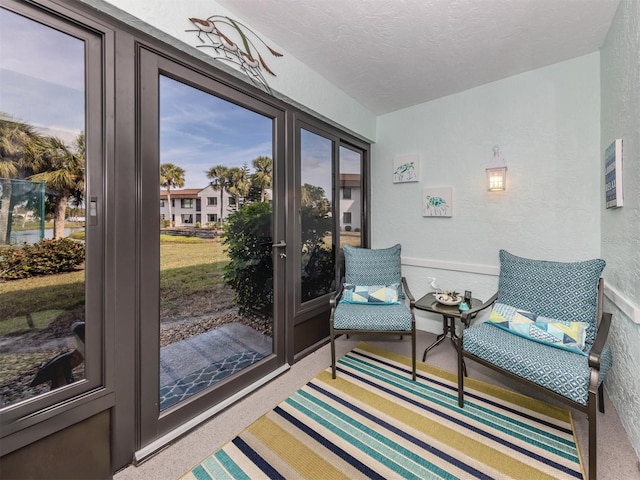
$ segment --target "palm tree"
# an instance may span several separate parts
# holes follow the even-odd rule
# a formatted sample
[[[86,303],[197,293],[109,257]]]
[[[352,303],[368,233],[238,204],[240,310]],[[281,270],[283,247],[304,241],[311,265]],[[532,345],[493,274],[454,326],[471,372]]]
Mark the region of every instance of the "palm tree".
[[[80,202],[84,199],[85,179],[85,153],[84,148],[85,142],[84,133],[80,133],[76,139],[74,151],[67,146],[59,137],[50,136],[38,137],[25,148],[28,161],[35,174],[27,178],[33,181],[45,181],[48,200],[53,205],[54,215],[53,239],[64,238],[64,230],[66,210],[70,199],[75,198],[76,202]]]
[[[249,193],[250,185],[247,173],[243,168],[233,167],[227,170],[226,180],[227,190],[230,194],[234,196],[236,200],[236,207],[240,207],[240,197],[244,198]]]
[[[4,244],[9,242],[11,220],[10,215],[12,204],[11,200],[12,192],[12,183],[10,179],[20,177],[24,166],[24,153],[25,147],[36,137],[32,127],[26,123],[15,120],[6,114],[1,114],[4,119],[0,120],[0,179],[3,179],[0,197],[0,244]]]
[[[175,224],[173,220],[171,200],[171,188],[180,188],[184,187],[185,181],[184,177],[186,173],[184,169],[171,163],[160,164],[160,186],[166,188],[167,192],[168,212],[171,227]]]
[[[261,194],[260,202],[264,202],[265,200],[266,189],[272,186],[273,167],[271,158],[266,156],[259,156],[251,162],[256,172],[252,175],[251,179],[254,184],[260,188]]]
[[[220,222],[222,222],[223,216],[223,194],[226,187],[226,183],[227,175],[228,168],[222,165],[217,165],[210,168],[206,173],[207,178],[211,180],[210,184],[214,190],[220,190]]]

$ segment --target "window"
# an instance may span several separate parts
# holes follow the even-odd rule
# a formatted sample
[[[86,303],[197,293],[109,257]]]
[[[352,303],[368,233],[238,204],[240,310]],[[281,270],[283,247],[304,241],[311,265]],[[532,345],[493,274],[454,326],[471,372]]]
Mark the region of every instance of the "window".
[[[218,215],[216,214],[207,214],[207,221],[212,223],[218,221]]]
[[[181,208],[186,209],[193,208],[193,199],[181,199]]]
[[[58,255],[39,265],[50,267],[33,276],[3,276],[0,286],[1,323],[0,384],[3,394],[0,402],[1,442],[9,451],[23,445],[27,436],[32,440],[45,434],[34,425],[80,406],[87,406],[75,421],[93,409],[92,402],[109,394],[103,387],[104,336],[102,265],[104,228],[103,155],[103,45],[101,36],[22,2],[6,1],[0,9],[0,139],[12,152],[2,160],[20,166],[11,177],[0,180],[0,243],[5,251],[14,250],[26,260],[53,251]],[[46,213],[45,205],[56,209],[53,218]],[[25,436],[20,431],[25,423],[31,433]],[[68,265],[59,262],[60,254],[66,257]],[[91,203],[91,213],[84,210]],[[28,422],[18,421],[28,417]]]
[[[352,197],[352,192],[351,187],[343,187],[342,191],[343,193],[343,199],[351,199]]]
[[[207,205],[210,206],[217,206],[217,197],[207,197]]]
[[[237,205],[237,201],[235,197],[230,197],[229,200],[229,206],[235,206]]]
[[[165,207],[165,200],[162,200],[161,198],[160,203],[160,207],[163,208]]]
[[[183,224],[193,224],[193,215],[191,214],[182,214],[181,216],[181,220]]]
[[[343,224],[351,224],[352,220],[352,213],[350,212],[343,212]]]

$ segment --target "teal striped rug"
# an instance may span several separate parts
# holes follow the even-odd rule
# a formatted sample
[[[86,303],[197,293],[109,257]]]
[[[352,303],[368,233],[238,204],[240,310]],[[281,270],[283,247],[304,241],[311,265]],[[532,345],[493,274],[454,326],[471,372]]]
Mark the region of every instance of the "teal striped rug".
[[[330,369],[325,370],[279,405],[182,477],[183,480],[264,479],[354,479],[363,478],[386,479],[498,479],[583,479],[583,472],[574,434],[570,412],[473,379],[465,380],[465,408],[459,409],[457,402],[457,379],[455,374],[419,363],[418,380],[412,383],[408,358],[361,344],[339,361],[337,379],[332,381]]]

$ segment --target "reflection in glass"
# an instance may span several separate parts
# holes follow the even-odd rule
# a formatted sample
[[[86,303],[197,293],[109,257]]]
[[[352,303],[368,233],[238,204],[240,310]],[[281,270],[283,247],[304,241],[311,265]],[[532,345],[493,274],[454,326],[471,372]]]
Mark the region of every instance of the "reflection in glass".
[[[362,153],[343,146],[339,149],[340,161],[339,159],[340,169],[339,183],[340,189],[339,197],[340,201],[340,247],[347,245],[359,247],[362,245],[362,196],[361,173]]]
[[[84,204],[85,188],[85,45],[83,41],[4,9],[0,9],[0,189],[0,409],[84,378],[85,286]]]
[[[332,206],[331,196],[333,175],[332,164],[333,141],[306,130],[301,129],[301,201],[300,212],[301,234],[301,302],[309,301],[332,291],[334,276],[334,252],[332,240],[333,229]]]
[[[160,303],[160,409],[165,410],[239,372],[273,352],[272,332],[273,328],[272,199],[272,140],[273,120],[162,75],[160,81]]]

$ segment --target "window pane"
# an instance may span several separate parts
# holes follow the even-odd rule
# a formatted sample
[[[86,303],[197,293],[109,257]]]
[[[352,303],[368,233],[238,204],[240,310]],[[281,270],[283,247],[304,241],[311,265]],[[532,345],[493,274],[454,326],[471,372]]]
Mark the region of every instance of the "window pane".
[[[0,191],[0,375],[1,407],[5,407],[84,378],[85,300],[84,226],[85,216],[85,43],[81,40],[4,9],[0,8]]]
[[[361,234],[362,224],[362,196],[361,173],[362,153],[343,146],[339,148],[340,158],[340,186],[341,192],[340,199],[340,209],[342,222],[340,226],[340,246],[346,245],[357,246],[362,246],[362,240]]]
[[[169,201],[160,213],[174,222],[165,221],[159,233],[160,249],[160,409],[165,410],[235,374],[273,353],[273,308],[272,211],[269,192],[271,187],[273,120],[262,115],[165,76],[160,76],[160,197]]]
[[[332,290],[332,283],[334,279],[334,266],[332,200],[332,177],[333,141],[301,128],[301,207],[300,211],[301,233],[301,298],[302,302],[308,301],[328,293]]]

